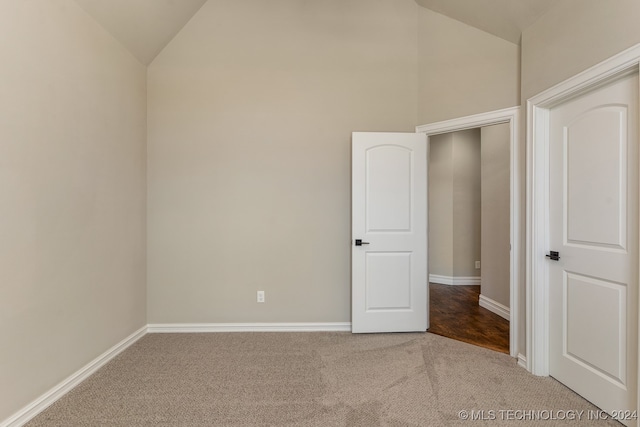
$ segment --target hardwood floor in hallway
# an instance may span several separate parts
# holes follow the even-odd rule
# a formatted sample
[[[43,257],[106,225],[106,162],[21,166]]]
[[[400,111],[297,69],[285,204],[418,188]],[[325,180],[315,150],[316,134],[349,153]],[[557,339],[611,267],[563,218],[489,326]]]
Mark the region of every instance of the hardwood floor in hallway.
[[[479,306],[480,286],[453,286],[429,283],[430,298],[430,326],[428,332],[509,354],[509,322],[503,318],[484,308]]]

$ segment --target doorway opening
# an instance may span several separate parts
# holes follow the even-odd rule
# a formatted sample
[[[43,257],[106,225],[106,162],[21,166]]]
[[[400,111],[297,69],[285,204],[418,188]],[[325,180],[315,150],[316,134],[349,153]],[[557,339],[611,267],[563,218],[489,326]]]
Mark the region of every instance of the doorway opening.
[[[455,132],[501,124],[506,124],[508,128],[509,150],[509,213],[508,217],[509,231],[509,245],[510,249],[508,258],[509,292],[509,313],[504,313],[509,322],[509,354],[513,357],[518,357],[518,340],[519,324],[518,320],[519,298],[519,287],[517,286],[519,274],[518,267],[520,241],[518,231],[520,222],[518,209],[520,198],[519,183],[518,178],[519,174],[518,147],[516,143],[518,132],[517,128],[518,122],[519,107],[500,110],[416,127],[416,131],[426,134],[428,141],[428,150],[431,150],[431,140],[439,135]],[[464,278],[456,283],[456,276],[450,275],[452,284],[465,284]],[[519,357],[519,363],[523,366],[526,362],[523,357]],[[429,234],[430,240],[433,230],[431,223]],[[474,276],[460,276],[467,279]],[[431,259],[430,250],[427,259]],[[436,295],[430,295],[430,300]],[[431,205],[428,209],[431,213]],[[468,282],[466,284],[476,285]]]
[[[510,124],[504,123],[432,136],[429,141],[428,179],[429,217],[429,271],[430,313],[429,332],[508,354],[509,349],[510,276],[509,272],[510,232],[509,224],[510,204]]]

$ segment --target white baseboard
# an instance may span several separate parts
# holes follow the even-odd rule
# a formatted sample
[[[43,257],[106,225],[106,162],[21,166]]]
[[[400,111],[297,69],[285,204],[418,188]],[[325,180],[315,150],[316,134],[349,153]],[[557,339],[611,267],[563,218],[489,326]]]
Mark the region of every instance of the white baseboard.
[[[518,365],[524,368],[524,369],[528,369],[527,364],[527,360],[525,356],[521,353],[519,353],[517,357],[518,361]]]
[[[507,320],[510,320],[510,309],[502,304],[497,302],[496,301],[486,297],[481,294],[479,298],[479,305],[484,308],[502,317]]]
[[[429,282],[432,283],[450,285],[481,285],[481,277],[475,276],[468,277],[460,276],[445,276],[433,274],[429,274]]]
[[[15,427],[22,426],[63,396],[115,357],[142,337],[147,333],[147,325],[141,328],[111,348],[41,396],[9,418],[0,423],[0,427]]]
[[[190,333],[199,332],[203,333],[212,332],[303,332],[326,331],[334,332],[338,331],[351,332],[351,322],[337,322],[335,323],[202,323],[204,324],[194,323],[158,324],[148,324],[148,333]]]

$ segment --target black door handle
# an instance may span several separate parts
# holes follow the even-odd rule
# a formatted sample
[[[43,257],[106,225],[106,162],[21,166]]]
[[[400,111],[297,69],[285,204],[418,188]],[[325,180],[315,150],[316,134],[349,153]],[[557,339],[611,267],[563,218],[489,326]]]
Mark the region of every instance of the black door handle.
[[[560,259],[559,252],[555,251],[550,251],[550,253],[545,256],[548,258],[549,258],[554,261],[558,261]]]
[[[362,239],[355,239],[355,246],[369,245],[371,243],[367,242],[363,242]]]

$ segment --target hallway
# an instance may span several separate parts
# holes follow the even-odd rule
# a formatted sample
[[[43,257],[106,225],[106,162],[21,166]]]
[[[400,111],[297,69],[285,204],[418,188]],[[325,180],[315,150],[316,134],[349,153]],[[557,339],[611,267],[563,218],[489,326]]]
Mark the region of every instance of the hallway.
[[[480,285],[464,286],[455,286],[429,283],[430,297],[430,327],[427,331],[432,333],[504,353],[509,354],[509,322],[501,317],[478,305],[480,290]]]

